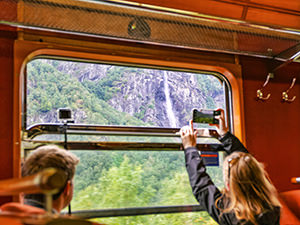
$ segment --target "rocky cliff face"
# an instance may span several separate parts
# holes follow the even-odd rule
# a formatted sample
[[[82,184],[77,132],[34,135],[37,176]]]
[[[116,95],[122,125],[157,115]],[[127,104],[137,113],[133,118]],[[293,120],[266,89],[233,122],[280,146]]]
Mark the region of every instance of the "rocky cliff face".
[[[187,122],[191,117],[193,108],[214,108],[223,107],[224,103],[224,96],[222,86],[217,78],[212,76],[198,75],[190,73],[157,70],[151,69],[135,69],[137,70],[123,72],[120,77],[112,82],[116,91],[108,101],[109,105],[118,111],[125,112],[149,124],[149,126],[170,127],[180,127],[187,124]],[[108,65],[80,63],[76,62],[71,63],[63,61],[43,60],[43,63],[51,64],[63,74],[69,74],[76,78],[80,82],[88,81],[97,82],[115,71],[120,71],[120,69],[114,66]],[[85,115],[83,108],[75,110],[75,118],[79,118]],[[46,116],[48,123],[52,120],[47,117],[55,117],[54,113],[50,110]]]
[[[73,75],[71,76],[75,77],[81,82],[85,80],[97,81],[102,78],[106,76],[107,72],[112,66],[108,65],[97,64],[91,63],[71,62],[59,61],[48,60],[44,60],[44,62],[45,62],[52,65],[59,71],[63,73]]]
[[[191,75],[187,75],[180,72],[166,72],[165,76],[163,71],[153,70],[147,70],[147,73],[139,74],[130,74],[126,75],[126,85],[122,87],[118,93],[111,99],[109,101],[117,110],[126,112],[132,115],[140,113],[140,119],[146,122],[149,122],[156,126],[171,127],[179,127],[186,124],[189,119],[191,119],[191,112],[193,107],[202,108],[207,104],[205,102],[206,98],[199,88],[195,76]],[[170,114],[175,116],[175,120],[176,125],[172,124]],[[168,100],[169,102],[170,107],[168,107]]]

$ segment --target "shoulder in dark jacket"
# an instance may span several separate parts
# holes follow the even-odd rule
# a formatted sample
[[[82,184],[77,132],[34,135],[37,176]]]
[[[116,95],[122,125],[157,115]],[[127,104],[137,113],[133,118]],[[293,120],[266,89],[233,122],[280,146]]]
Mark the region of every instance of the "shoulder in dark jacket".
[[[245,152],[248,153],[248,151],[236,136],[235,136],[229,132],[227,132],[224,136],[219,138],[221,145],[211,145],[211,147],[213,150],[220,151],[224,151],[228,154],[230,154],[237,151],[241,152]]]
[[[218,204],[217,208],[215,205],[216,200],[222,196],[221,192],[219,190],[212,181],[210,177],[207,173],[203,160],[196,148],[191,147],[186,149],[185,150],[185,154],[186,168],[189,175],[190,182],[194,196],[198,201],[201,206],[205,208],[205,209],[214,220],[220,224],[225,225],[237,224],[252,225],[251,223],[243,221],[239,221],[236,217],[234,212],[222,214],[221,210],[225,205],[223,197]],[[215,150],[221,151],[221,150],[225,151],[229,154],[237,151],[249,153],[243,145],[235,136],[228,132],[227,134],[220,139],[223,145],[215,146]],[[259,225],[279,225],[280,209],[276,208],[265,212],[257,216],[257,221]]]

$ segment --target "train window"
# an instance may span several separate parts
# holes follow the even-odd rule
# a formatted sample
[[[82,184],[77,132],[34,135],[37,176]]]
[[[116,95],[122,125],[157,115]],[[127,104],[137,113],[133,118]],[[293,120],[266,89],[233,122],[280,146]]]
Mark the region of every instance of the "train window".
[[[200,220],[212,224],[212,220],[203,212],[191,213],[191,207],[197,205],[191,192],[185,167],[183,154],[179,151],[181,141],[178,132],[179,128],[187,124],[191,118],[193,108],[213,109],[222,108],[228,111],[229,89],[225,80],[217,74],[203,71],[185,71],[177,69],[163,68],[153,68],[128,65],[107,64],[54,59],[48,58],[39,58],[31,61],[27,64],[26,87],[23,112],[24,150],[28,151],[42,144],[49,143],[59,144],[74,152],[80,159],[75,178],[75,189],[72,210],[100,210],[103,216],[109,209],[113,210],[124,209],[119,211],[121,217],[111,217],[98,220],[112,224],[181,224],[185,221],[196,222]],[[222,154],[208,152],[209,156],[206,161],[214,182],[222,188],[222,169],[218,163],[222,158]],[[57,115],[58,108],[69,108],[72,113],[72,121],[60,120]],[[199,142],[204,150],[208,144],[219,144],[218,140],[211,136],[207,137],[200,137]],[[172,210],[168,212],[186,212],[173,214],[159,215],[162,210]],[[157,215],[141,216],[148,214],[147,210],[157,210]],[[121,213],[130,208],[134,209],[125,216]],[[146,214],[135,213],[142,208]],[[201,125],[200,128],[213,128],[207,125]]]
[[[125,66],[76,62],[47,59],[36,59],[27,64],[27,90],[26,125],[30,126],[37,123],[52,123],[59,122],[57,116],[57,109],[67,107],[71,109],[75,123],[88,124],[140,126],[147,127],[180,127],[187,124],[193,108],[213,109],[225,107],[225,97],[223,83],[219,77],[213,75],[166,70],[151,69]]]

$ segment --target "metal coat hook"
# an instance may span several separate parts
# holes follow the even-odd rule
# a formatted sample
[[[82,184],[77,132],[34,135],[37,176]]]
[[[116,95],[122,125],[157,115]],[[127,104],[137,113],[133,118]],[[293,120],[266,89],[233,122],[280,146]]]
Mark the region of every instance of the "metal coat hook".
[[[264,87],[268,84],[269,80],[269,79],[274,77],[274,74],[273,73],[269,73],[264,84],[263,84],[262,88],[257,90],[257,98],[260,100],[267,100],[269,99],[271,95],[270,93],[266,95],[268,96],[265,97],[263,96],[263,92],[262,91]]]
[[[282,100],[286,102],[293,102],[296,98],[296,96],[293,96],[293,98],[289,99],[288,92],[292,89],[295,84],[296,80],[296,78],[293,78],[292,83],[288,89],[289,90],[287,90],[283,92],[282,93]]]

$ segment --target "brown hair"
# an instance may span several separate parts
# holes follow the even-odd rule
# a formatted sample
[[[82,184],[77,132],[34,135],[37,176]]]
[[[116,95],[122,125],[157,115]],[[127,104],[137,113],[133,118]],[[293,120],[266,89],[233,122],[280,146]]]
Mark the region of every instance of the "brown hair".
[[[264,168],[263,164],[260,163],[250,154],[242,152],[235,152],[225,158],[223,170],[225,170],[224,177],[225,183],[229,183],[229,190],[225,190],[223,191],[225,199],[228,200],[228,204],[226,208],[222,210],[222,213],[227,213],[233,211],[238,219],[253,222],[251,223],[256,224],[255,216],[268,210],[271,210],[275,207],[280,205],[277,192],[270,180]],[[216,204],[221,199],[217,199]]]
[[[65,172],[67,176],[67,180],[72,180],[74,176],[75,172],[75,168],[79,161],[79,158],[70,152],[66,150],[62,149],[55,145],[48,145],[46,146],[42,146],[31,152],[24,162],[22,166],[22,176],[27,176],[35,174],[45,169],[50,167],[54,168],[59,169]],[[53,200],[59,197],[63,190],[62,189],[59,193],[53,196]]]

